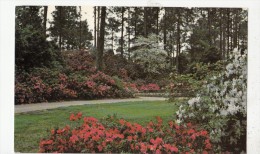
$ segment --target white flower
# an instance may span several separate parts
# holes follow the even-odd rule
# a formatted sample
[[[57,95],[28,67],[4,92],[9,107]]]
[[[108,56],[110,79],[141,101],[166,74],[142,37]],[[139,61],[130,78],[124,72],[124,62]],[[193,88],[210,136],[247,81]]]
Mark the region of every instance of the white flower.
[[[224,116],[225,116],[229,113],[225,110],[223,108],[221,111],[220,109],[220,114]]]
[[[193,98],[188,101],[189,106],[191,107],[195,104],[197,103],[197,105],[199,105],[200,99],[200,97],[195,97],[197,98]]]
[[[181,122],[180,118],[179,120],[178,118],[176,121],[177,124],[180,124]]]

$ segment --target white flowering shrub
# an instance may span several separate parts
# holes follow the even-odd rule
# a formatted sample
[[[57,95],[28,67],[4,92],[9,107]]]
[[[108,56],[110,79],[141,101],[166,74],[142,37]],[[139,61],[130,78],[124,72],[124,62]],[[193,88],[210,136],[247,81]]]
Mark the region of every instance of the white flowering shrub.
[[[177,116],[177,123],[190,122],[203,128],[203,129],[207,129],[210,133],[211,140],[214,144],[215,152],[227,151],[234,152],[240,152],[246,150],[246,121],[247,89],[247,55],[246,51],[242,53],[236,49],[231,53],[231,54],[227,64],[224,71],[214,76],[208,80],[206,85],[204,85],[203,90],[196,97],[191,99],[187,102],[179,106],[179,110],[176,112]]]

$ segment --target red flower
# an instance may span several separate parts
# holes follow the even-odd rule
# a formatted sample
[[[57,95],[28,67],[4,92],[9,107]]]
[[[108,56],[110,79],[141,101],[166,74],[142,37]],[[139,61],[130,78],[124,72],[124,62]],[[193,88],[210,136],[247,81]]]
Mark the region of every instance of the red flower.
[[[130,143],[131,142],[133,138],[132,136],[128,136],[127,139]]]
[[[55,134],[55,130],[53,128],[51,131],[52,136],[53,135]]]
[[[196,134],[192,134],[191,138],[194,140],[196,139]]]
[[[98,149],[100,153],[103,149],[102,145],[98,145]]]
[[[143,143],[141,143],[140,146],[141,146],[140,150],[142,153],[146,153],[147,149],[147,146]]]
[[[189,129],[191,130],[187,130],[189,131],[186,133],[191,134],[195,133],[195,130],[193,129]]]
[[[97,141],[100,139],[100,136],[96,135],[98,136],[94,136],[93,135],[92,140]]]
[[[70,121],[75,121],[79,119],[73,114],[71,114],[70,119]]]
[[[125,121],[124,119],[120,119],[119,122],[121,125],[124,125]]]
[[[78,136],[74,135],[73,134],[70,138],[70,140],[72,143],[76,143],[74,142],[78,141]]]
[[[156,151],[156,154],[161,154],[161,152],[158,148]]]
[[[77,113],[77,118],[80,119],[81,119],[82,115],[82,112],[78,112],[80,113]]]
[[[205,139],[205,144],[206,144],[205,148],[207,149],[211,149],[212,147],[208,138],[206,141]]]
[[[157,137],[156,140],[152,139],[150,139],[150,142],[154,144],[154,145],[158,145],[162,143],[163,142],[162,138]]]
[[[171,152],[176,152],[177,153],[178,152],[178,148],[174,146],[173,145],[170,149]]]
[[[65,130],[66,129],[58,129],[57,132],[59,134],[63,133]]]
[[[204,130],[199,133],[203,136],[206,136],[208,134],[207,131]]]

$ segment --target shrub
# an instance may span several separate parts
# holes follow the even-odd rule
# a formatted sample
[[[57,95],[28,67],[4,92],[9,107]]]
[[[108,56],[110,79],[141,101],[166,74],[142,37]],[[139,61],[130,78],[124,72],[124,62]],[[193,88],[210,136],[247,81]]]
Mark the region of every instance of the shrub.
[[[209,79],[208,84],[204,86],[203,90],[197,97],[190,99],[187,103],[181,104],[177,113],[178,121],[179,123],[183,122],[185,123],[191,121],[196,123],[202,127],[210,132],[210,138],[213,143],[215,152],[231,151],[232,152],[238,153],[246,149],[246,113],[247,79],[247,63],[246,65],[247,56],[246,52],[242,54],[239,50],[235,50],[230,54],[230,59],[225,71],[216,76]]]
[[[83,117],[83,124],[74,128],[67,126],[63,128],[52,129],[49,137],[40,141],[40,147],[39,152],[57,152],[62,153],[66,152],[75,153],[126,153],[179,153],[190,152],[188,153],[202,152],[206,153],[212,149],[207,130],[198,130],[190,123],[180,126],[170,121],[167,125],[163,125],[163,120],[159,117],[157,117],[157,122],[151,122],[144,127],[136,123],[131,123],[123,119],[118,119],[113,116],[103,120],[103,124],[93,117]],[[71,114],[70,119],[72,121],[78,121],[82,119],[82,112],[77,114]]]
[[[141,85],[139,88],[140,91],[149,92],[153,92],[161,90],[160,89],[160,88],[157,84],[151,83],[150,83],[146,85]]]
[[[133,97],[133,92],[129,91],[122,86],[122,81],[119,79],[117,79],[117,82],[111,77],[101,72],[97,72],[97,73],[87,77],[82,77],[82,75],[78,74],[71,75],[69,76],[64,73],[59,73],[50,71],[46,71],[44,68],[42,72],[38,70],[37,71],[29,74],[24,74],[18,75],[15,84],[15,104],[34,103],[38,102],[55,101],[77,99],[90,99],[105,98],[128,97]],[[36,76],[38,71],[40,75],[46,74],[46,76]],[[53,72],[49,74],[48,72]]]

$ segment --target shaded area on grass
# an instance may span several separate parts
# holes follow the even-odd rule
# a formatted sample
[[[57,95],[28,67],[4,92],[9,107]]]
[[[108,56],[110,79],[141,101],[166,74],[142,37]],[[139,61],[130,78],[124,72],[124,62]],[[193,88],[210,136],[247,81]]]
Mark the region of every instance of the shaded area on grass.
[[[68,124],[69,125],[74,125],[69,119],[70,112],[71,113],[83,112],[83,116],[92,116],[99,119],[107,116],[116,114],[118,118],[123,118],[128,121],[132,122],[136,122],[143,125],[152,120],[154,120],[154,117],[159,116],[166,122],[173,119],[174,117],[173,115],[177,109],[174,102],[170,103],[166,101],[142,101],[138,102],[125,102],[113,104],[99,104],[65,107],[56,109],[19,114],[15,114],[15,152],[38,152],[38,148],[40,139],[46,137],[51,129],[57,127],[63,127]]]

